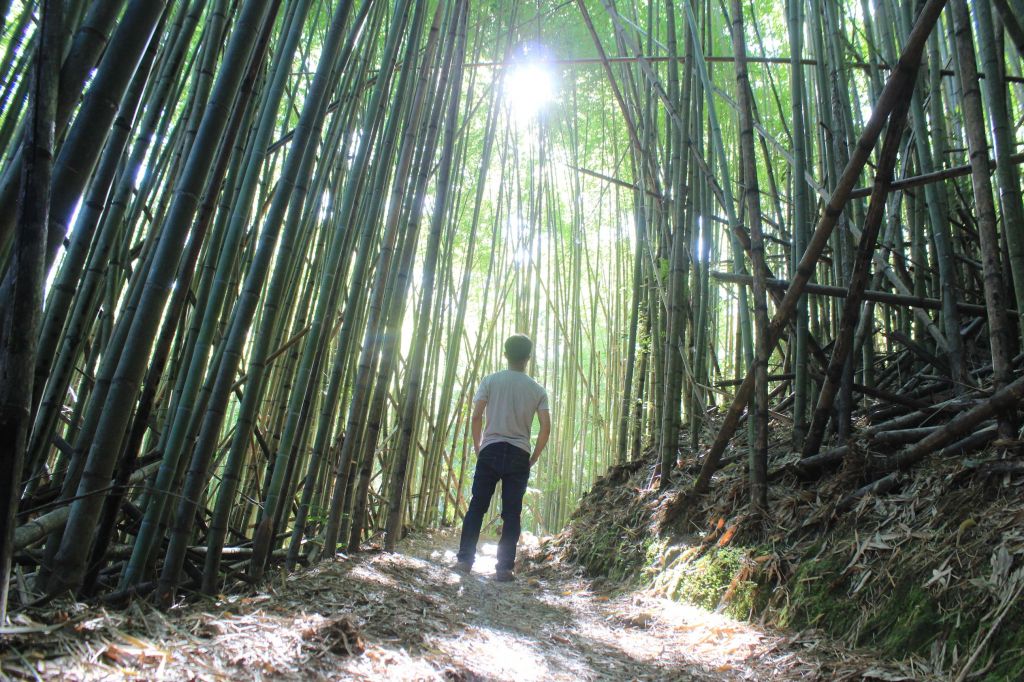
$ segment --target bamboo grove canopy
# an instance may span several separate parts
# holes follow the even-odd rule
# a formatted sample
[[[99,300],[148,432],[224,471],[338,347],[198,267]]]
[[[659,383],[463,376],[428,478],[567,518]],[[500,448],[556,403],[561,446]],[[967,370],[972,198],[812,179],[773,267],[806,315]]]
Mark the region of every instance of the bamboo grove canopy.
[[[389,549],[407,529],[457,523],[466,506],[473,459],[469,405],[480,377],[502,367],[501,340],[513,331],[531,335],[538,348],[530,370],[552,397],[554,436],[526,495],[526,526],[538,532],[559,530],[595,477],[653,447],[661,453],[660,482],[669,481],[680,458],[703,462],[694,489],[705,492],[717,467],[738,459],[749,468],[750,506],[769,515],[768,424],[792,431],[791,445],[807,471],[822,467],[823,445],[846,442],[857,408],[920,409],[933,394],[957,396],[989,385],[997,395],[889,467],[902,468],[974,431],[1012,436],[1019,393],[1020,310],[1024,310],[1024,223],[1017,142],[1024,113],[1022,0],[726,0],[470,2],[466,0],[0,0],[0,439],[0,482],[4,487],[2,585],[8,585],[13,557],[23,596],[155,594],[166,601],[182,588],[216,593],[229,580],[257,580],[272,562],[293,566],[381,540]]]

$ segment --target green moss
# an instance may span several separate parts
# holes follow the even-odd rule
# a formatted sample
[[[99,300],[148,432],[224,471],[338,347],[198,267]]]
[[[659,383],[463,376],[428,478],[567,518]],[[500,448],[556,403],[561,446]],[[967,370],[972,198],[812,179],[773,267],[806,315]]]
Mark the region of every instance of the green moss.
[[[649,566],[660,564],[668,551],[668,541],[663,539],[651,538],[647,538],[644,542],[645,547],[644,554],[644,565]]]
[[[839,575],[844,567],[843,560],[830,559],[804,561],[789,581],[788,605],[774,618],[777,624],[788,628],[820,627],[836,637],[850,637],[857,645],[868,647],[889,658],[903,659],[910,655],[928,656],[935,641],[942,641],[950,655],[954,649],[959,653],[961,665],[991,625],[974,617],[976,610],[964,610],[962,606],[924,589],[919,576],[906,574],[883,599],[868,608],[864,601],[849,594],[850,579]],[[987,669],[985,680],[1024,679],[1024,604],[1007,616],[986,647],[988,652],[998,652],[991,661],[984,659],[976,662],[975,669]],[[753,613],[760,612],[755,605]]]
[[[904,660],[912,655],[930,659],[934,652],[946,651],[943,663],[956,673],[990,630],[992,605],[968,580],[953,583],[944,591],[924,587],[931,569],[916,556],[912,562],[898,552],[886,557],[884,572],[873,566],[870,576],[856,571],[844,574],[851,560],[850,541],[855,525],[839,525],[815,537],[775,539],[781,546],[706,547],[696,538],[678,529],[678,535],[656,536],[648,531],[649,520],[640,504],[627,507],[611,523],[605,509],[599,519],[574,538],[575,559],[592,575],[602,575],[623,584],[647,583],[660,594],[709,609],[721,608],[736,619],[756,618],[793,631],[819,627],[835,638],[869,648],[882,657]],[[1024,599],[1003,620],[972,667],[980,680],[1024,679]],[[941,531],[934,541],[922,542],[923,556],[948,548]],[[955,514],[942,521],[940,531],[955,526],[960,516]],[[804,558],[792,565],[795,552]]]
[[[892,656],[901,656],[908,652],[926,653],[931,644],[942,632],[940,607],[935,597],[920,587],[919,580],[905,580],[898,583],[887,599],[871,614],[857,640],[858,644],[869,644]]]
[[[1017,606],[1005,617],[1000,628],[993,636],[987,651],[996,652],[992,667],[984,679],[988,681],[1024,679],[1024,606]],[[985,666],[983,661],[979,667]]]
[[[833,557],[802,561],[790,582],[790,593],[787,606],[780,612],[777,620],[781,626],[794,628],[815,627],[825,628],[836,635],[844,635],[852,629],[859,616],[859,611],[853,600],[849,599],[845,578],[840,578],[844,565],[840,559]]]
[[[684,601],[712,610],[718,606],[726,592],[743,567],[744,551],[734,548],[713,548],[695,561],[685,563],[679,572],[671,594],[673,599]],[[734,589],[733,596],[737,593]]]
[[[732,588],[731,594],[725,609],[726,614],[738,620],[747,620],[758,613],[757,604],[759,600],[758,595],[761,589],[757,582],[749,580],[739,580]]]
[[[655,539],[646,537],[638,541],[630,528],[622,526],[605,526],[577,542],[575,560],[582,565],[590,576],[605,576],[614,581],[621,581],[629,579],[644,565],[648,556],[652,556],[659,550],[651,549],[656,543]]]
[[[1024,679],[1024,603],[1013,607],[1003,619],[999,627],[992,635],[983,653],[973,666],[972,670],[986,670],[984,677],[978,678],[991,682],[998,682]],[[992,626],[990,618],[982,621],[961,619],[959,625],[952,629],[947,649],[955,645],[961,657],[961,663],[966,659]]]
[[[895,560],[888,564],[888,574],[844,573],[851,559],[843,543],[848,529],[838,529],[803,543],[785,545],[782,550],[798,551],[805,558],[794,566],[780,560],[776,546],[706,547],[688,536],[658,536],[648,531],[647,519],[639,506],[629,508],[613,522],[595,522],[573,538],[574,559],[592,576],[603,576],[622,585],[647,584],[663,595],[711,610],[720,609],[735,619],[760,619],[790,630],[820,628],[836,638],[871,649],[883,657],[901,660],[911,656],[930,658],[934,651],[946,651],[944,664],[958,670],[991,629],[990,605],[967,584],[952,586],[944,592],[924,587],[928,567]],[[972,667],[985,680],[1024,679],[1024,600],[1005,617]],[[862,590],[852,592],[863,581]]]

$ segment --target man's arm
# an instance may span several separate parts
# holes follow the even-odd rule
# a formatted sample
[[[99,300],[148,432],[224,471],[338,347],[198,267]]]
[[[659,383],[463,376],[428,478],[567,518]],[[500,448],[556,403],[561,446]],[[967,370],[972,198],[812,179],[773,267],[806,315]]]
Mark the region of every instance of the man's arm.
[[[471,422],[471,428],[475,452],[479,453],[482,434],[483,418],[487,400],[476,400],[474,404]]]
[[[540,422],[540,431],[538,435],[533,455],[530,460],[531,468],[539,460],[540,456],[547,444],[551,430],[551,424],[550,411],[547,409],[543,409],[536,412]]]

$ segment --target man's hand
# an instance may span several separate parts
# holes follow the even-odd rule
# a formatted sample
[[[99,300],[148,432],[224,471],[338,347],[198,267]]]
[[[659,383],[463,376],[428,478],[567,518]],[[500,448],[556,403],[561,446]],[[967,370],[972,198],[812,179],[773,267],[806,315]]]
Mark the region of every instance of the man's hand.
[[[530,466],[533,467],[539,459],[548,441],[551,430],[551,424],[550,411],[545,409],[537,412],[540,423],[540,428],[534,452],[530,460]]]
[[[474,403],[471,421],[471,428],[474,446],[474,450],[475,454],[479,455],[482,433],[482,429],[484,413],[487,402],[486,400],[478,400]]]

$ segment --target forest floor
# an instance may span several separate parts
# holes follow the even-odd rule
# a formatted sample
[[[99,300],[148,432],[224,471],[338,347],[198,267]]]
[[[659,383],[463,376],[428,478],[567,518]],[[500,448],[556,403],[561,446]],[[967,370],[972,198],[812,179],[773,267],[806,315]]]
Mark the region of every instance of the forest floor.
[[[106,611],[74,603],[59,611],[17,616],[0,641],[0,678],[86,680],[113,679],[180,680],[359,679],[374,680],[574,680],[911,679],[843,647],[816,631],[786,635],[638,591],[601,593],[601,584],[581,579],[571,566],[548,563],[529,568],[512,584],[493,582],[495,544],[485,542],[471,577],[450,570],[456,543],[451,532],[439,532],[406,540],[400,553],[370,552],[325,563],[291,574],[280,573],[252,593],[186,603],[163,613],[139,601],[122,611]]]

